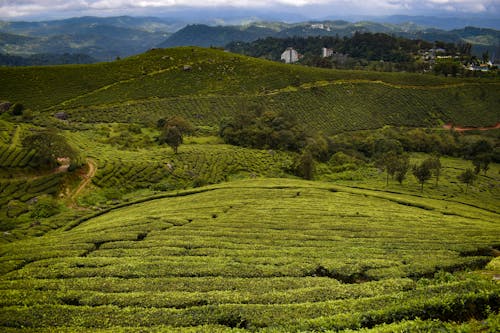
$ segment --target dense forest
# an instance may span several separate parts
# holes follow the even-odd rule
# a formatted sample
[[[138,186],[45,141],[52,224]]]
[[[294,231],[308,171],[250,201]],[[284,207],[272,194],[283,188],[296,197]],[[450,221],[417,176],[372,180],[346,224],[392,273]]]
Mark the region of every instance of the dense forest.
[[[424,54],[432,49],[441,49],[443,56],[459,56],[461,61],[473,61],[470,44],[458,44],[442,42],[430,42],[419,39],[413,40],[381,33],[365,33],[357,32],[351,37],[327,36],[305,37],[275,38],[271,37],[248,43],[240,42],[232,42],[225,47],[230,51],[254,57],[264,58],[276,61],[280,60],[281,53],[288,47],[294,47],[302,56],[300,62],[305,65],[328,68],[344,68],[348,69],[359,68],[366,68],[385,71],[400,70],[415,72],[430,68],[425,63]],[[325,58],[321,56],[321,48],[328,48],[333,50],[333,56]],[[382,65],[376,63],[383,63],[387,63]]]

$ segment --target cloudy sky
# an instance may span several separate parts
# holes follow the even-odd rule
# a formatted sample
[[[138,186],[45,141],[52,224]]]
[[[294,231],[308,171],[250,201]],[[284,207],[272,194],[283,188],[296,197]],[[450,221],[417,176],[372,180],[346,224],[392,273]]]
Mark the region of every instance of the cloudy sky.
[[[459,16],[470,15],[484,15],[490,17],[500,17],[500,0],[237,0],[233,1],[225,0],[0,0],[0,19],[11,19],[44,18],[59,18],[89,15],[104,16],[127,15],[142,15],[167,16],[175,11],[190,8],[228,10],[233,7],[239,11],[252,10],[295,13],[314,18],[355,15],[390,15],[394,14],[415,15]]]

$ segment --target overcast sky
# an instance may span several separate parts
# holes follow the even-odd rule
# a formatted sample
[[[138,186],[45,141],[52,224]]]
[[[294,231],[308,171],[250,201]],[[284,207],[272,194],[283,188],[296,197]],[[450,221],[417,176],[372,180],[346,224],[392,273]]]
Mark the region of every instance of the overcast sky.
[[[10,19],[49,18],[62,18],[88,15],[105,16],[128,15],[137,16],[142,15],[167,16],[176,10],[188,7],[204,8],[208,7],[212,9],[220,8],[226,10],[230,7],[237,7],[240,13],[245,8],[255,10],[267,10],[275,12],[282,11],[315,18],[338,16],[359,15],[390,15],[394,14],[413,15],[455,16],[474,15],[482,15],[490,17],[500,17],[500,0],[238,0],[234,1],[222,0],[0,0],[0,19]]]

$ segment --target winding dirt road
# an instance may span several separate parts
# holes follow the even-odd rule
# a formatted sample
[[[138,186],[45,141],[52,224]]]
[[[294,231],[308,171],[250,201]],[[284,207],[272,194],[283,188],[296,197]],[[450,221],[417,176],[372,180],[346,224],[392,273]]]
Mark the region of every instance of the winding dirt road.
[[[74,207],[78,206],[76,202],[76,199],[78,196],[83,190],[90,182],[96,173],[97,169],[97,165],[95,161],[93,159],[87,158],[88,171],[84,176],[83,174],[83,179],[82,181],[77,188],[73,191],[69,197],[72,206]]]

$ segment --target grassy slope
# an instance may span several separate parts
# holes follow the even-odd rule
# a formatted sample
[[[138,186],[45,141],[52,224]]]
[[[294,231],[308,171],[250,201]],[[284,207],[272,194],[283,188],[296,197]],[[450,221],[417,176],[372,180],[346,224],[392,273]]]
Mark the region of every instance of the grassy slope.
[[[383,199],[374,191],[352,189],[324,183],[277,179],[268,179],[228,183],[200,189],[187,195],[154,200],[125,207],[40,238],[1,246],[3,275],[0,279],[2,312],[0,324],[14,327],[75,326],[106,328],[117,326],[154,326],[158,325],[193,326],[208,324],[256,328],[273,327],[285,331],[316,329],[352,328],[402,319],[437,318],[475,311],[482,313],[485,304],[494,305],[499,296],[498,285],[479,279],[439,274],[437,279],[417,282],[407,277],[433,276],[436,271],[479,267],[490,260],[478,250],[498,245],[498,215],[467,206],[464,214],[453,215],[453,207],[443,208],[440,202],[425,198],[404,198],[386,193]],[[475,302],[478,308],[468,309],[468,302]]]
[[[182,113],[198,123],[206,125],[216,125],[221,116],[227,116],[250,102],[261,104],[270,110],[292,112],[301,120],[314,128],[330,132],[345,130],[380,127],[384,124],[415,126],[437,125],[441,122],[452,122],[464,125],[491,125],[500,120],[499,99],[500,84],[494,80],[450,79],[428,75],[326,70],[287,65],[249,58],[216,50],[196,48],[177,48],[179,49],[156,50],[120,61],[84,66],[71,66],[0,69],[0,99],[18,101],[35,110],[49,110],[50,114],[60,109],[68,109],[74,120],[86,122],[115,121],[124,120],[153,123],[161,116]],[[184,66],[191,66],[189,71],[184,71]]]
[[[315,330],[365,327],[415,318],[458,319],[487,316],[487,306],[498,304],[499,286],[471,275],[452,275],[441,272],[484,267],[491,247],[498,247],[498,165],[492,165],[487,176],[481,175],[467,195],[456,181],[457,174],[471,165],[459,159],[442,158],[444,168],[439,186],[426,184],[423,194],[411,175],[403,187],[392,182],[385,188],[385,175],[370,167],[333,174],[326,165],[318,165],[318,178],[337,184],[266,178],[286,176],[293,162],[293,154],[245,149],[220,144],[216,139],[189,138],[176,156],[167,148],[122,149],[101,143],[112,130],[105,125],[86,131],[65,133],[71,143],[96,160],[98,169],[92,186],[85,191],[79,202],[97,209],[117,208],[89,220],[78,220],[85,211],[65,211],[55,219],[41,219],[36,226],[28,216],[11,234],[3,234],[2,242],[27,235],[42,236],[0,245],[0,305],[0,326],[29,327],[38,332],[56,326],[69,326],[66,330],[97,328],[119,331],[118,326],[151,326],[160,331],[172,331],[172,326],[210,325],[198,329],[226,331],[230,325],[256,329],[276,326],[277,331]],[[292,111],[305,123],[326,131],[378,127],[385,124],[430,125],[450,119],[470,124],[488,124],[498,120],[498,83],[484,83],[418,75],[328,71],[271,63],[210,50],[189,48],[157,51],[118,62],[88,66],[0,69],[0,99],[15,99],[48,115],[62,108],[82,122],[154,122],[161,116],[182,113],[201,125],[214,125],[224,116],[252,101],[271,109]],[[44,178],[33,185],[0,173],[3,200],[22,199],[59,182]],[[1,122],[3,148],[15,148],[25,127]],[[166,189],[254,177],[263,179],[224,183],[183,192],[161,192]],[[2,159],[15,163],[30,156],[2,149]],[[139,196],[146,197],[156,193],[157,200],[133,203]],[[116,197],[114,191],[144,189]],[[191,72],[181,70],[186,63],[192,66]],[[412,162],[422,159],[422,155],[412,155]],[[415,323],[424,327],[435,322]],[[295,88],[297,75],[302,86]],[[49,232],[54,226],[65,228]]]

